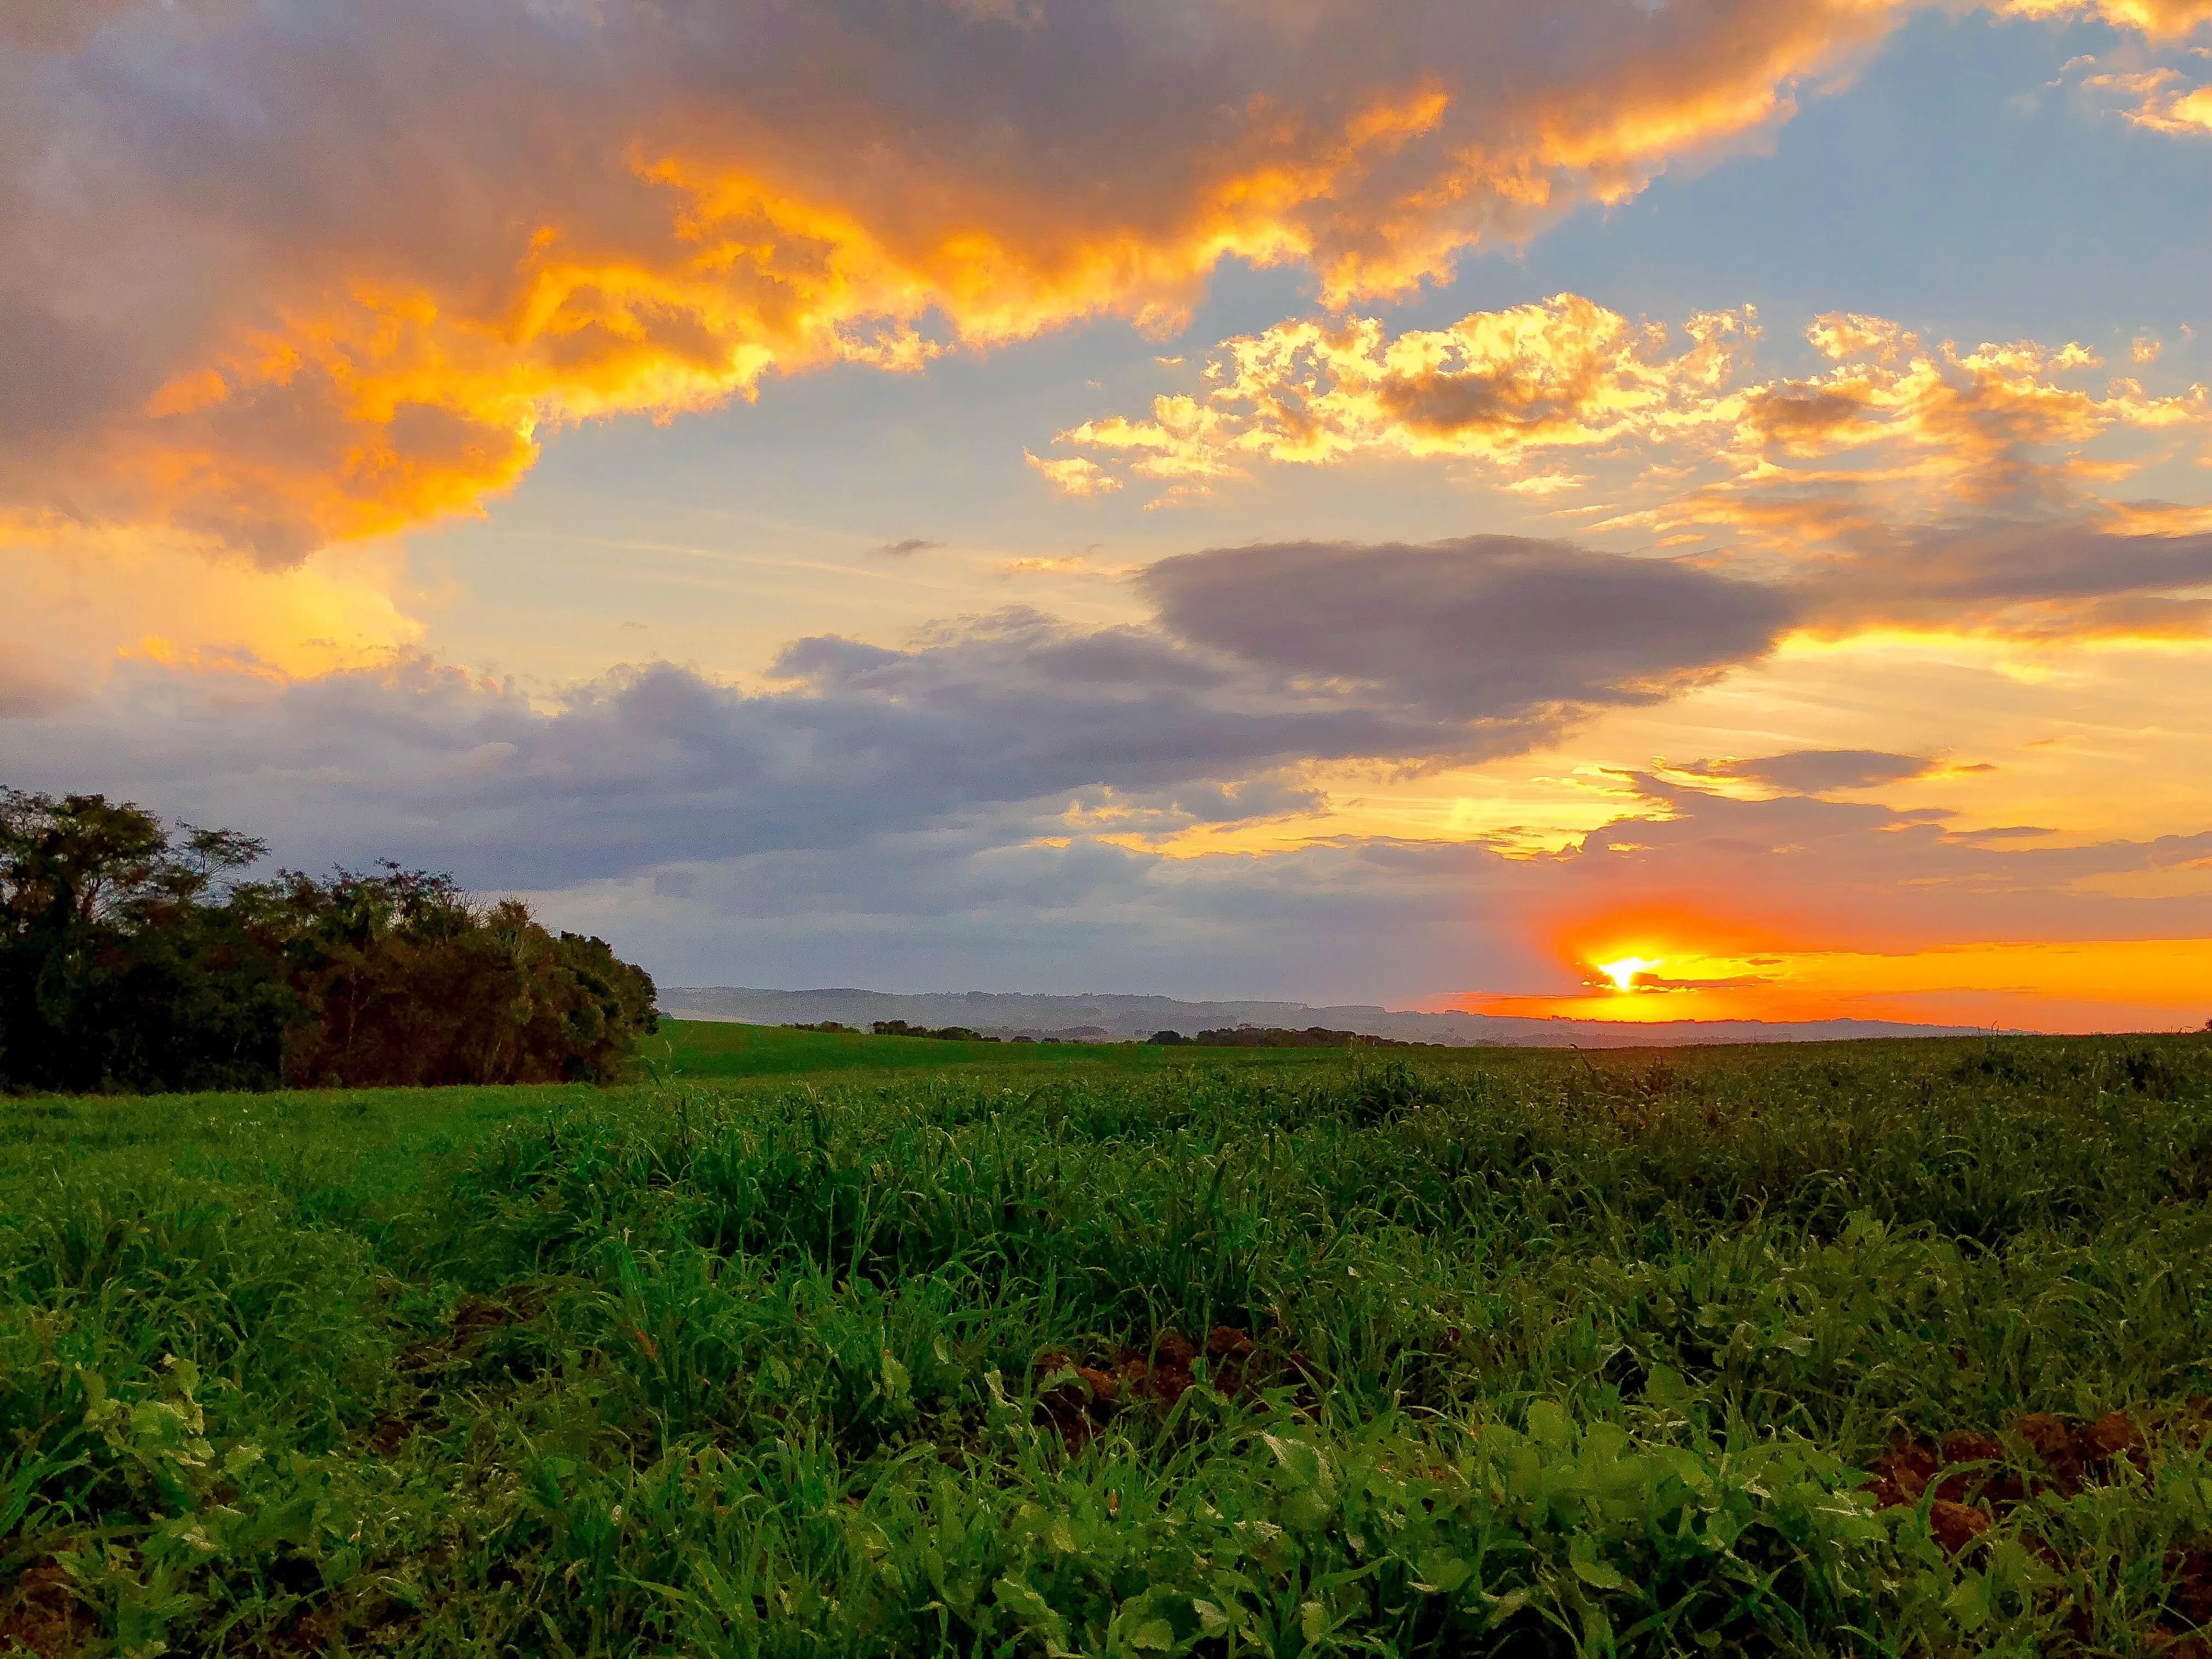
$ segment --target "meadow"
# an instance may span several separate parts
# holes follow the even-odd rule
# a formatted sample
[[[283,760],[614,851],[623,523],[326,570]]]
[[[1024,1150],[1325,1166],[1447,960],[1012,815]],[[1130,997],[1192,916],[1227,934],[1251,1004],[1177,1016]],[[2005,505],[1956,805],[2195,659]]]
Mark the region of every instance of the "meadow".
[[[672,1024],[635,1085],[0,1100],[0,1653],[492,1655],[2083,1654],[2205,1659],[2212,1578],[2212,1042],[2201,1038],[1932,1042],[1626,1054],[1042,1048]]]

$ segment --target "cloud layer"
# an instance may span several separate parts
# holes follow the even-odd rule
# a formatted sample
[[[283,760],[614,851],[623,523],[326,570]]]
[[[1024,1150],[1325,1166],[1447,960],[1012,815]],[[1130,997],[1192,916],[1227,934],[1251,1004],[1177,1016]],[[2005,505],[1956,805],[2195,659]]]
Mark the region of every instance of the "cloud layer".
[[[1799,86],[1871,46],[1917,7],[1909,0],[1569,0],[1564,6],[1426,0],[1377,12],[1353,0],[1261,7],[1243,0],[923,0],[891,9],[842,0],[793,8],[762,0],[398,0],[337,9],[255,0],[58,5],[12,6],[0,39],[0,507],[16,539],[94,525],[158,526],[281,566],[328,542],[374,535],[472,507],[528,469],[547,427],[631,410],[669,414],[750,393],[767,377],[847,361],[911,370],[951,345],[1000,342],[1103,313],[1158,325],[1179,317],[1222,259],[1306,266],[1331,306],[1446,276],[1466,248],[1524,236],[1579,202],[1622,202],[1671,162],[1730,145],[1789,116]],[[2012,14],[2099,14],[2125,27],[2172,35],[2198,17],[2197,0],[2006,1]]]
[[[1204,365],[1205,394],[1161,396],[1148,417],[1096,419],[1060,434],[1058,442],[1089,453],[1034,464],[1073,494],[1119,487],[1123,477],[1168,484],[1163,501],[1263,465],[1324,465],[1374,455],[1475,462],[1506,487],[1575,507],[1593,535],[1633,534],[1694,549],[1789,590],[1801,626],[1831,635],[1885,626],[1938,626],[2033,635],[2196,637],[2212,618],[2199,588],[2212,579],[2212,506],[2121,495],[2147,467],[2192,455],[2212,461],[2212,392],[2195,383],[2151,392],[2134,375],[2112,375],[2080,344],[1931,343],[1889,319],[1845,313],[1819,317],[1803,333],[1821,368],[1759,380],[1749,373],[1759,327],[1749,311],[1698,314],[1678,330],[1630,319],[1577,295],[1561,295],[1541,303],[1470,315],[1447,328],[1389,332],[1379,320],[1295,321],[1223,343]]]
[[[1889,319],[1838,313],[1815,319],[1803,336],[1826,368],[1759,380],[1748,374],[1760,327],[1749,309],[1693,315],[1679,328],[1629,319],[1582,296],[1565,293],[1540,303],[1468,315],[1448,327],[1390,332],[1378,319],[1292,321],[1220,343],[1204,366],[1205,394],[1161,396],[1147,418],[1097,418],[1059,434],[1057,443],[1092,453],[1091,467],[1066,475],[1077,494],[1097,488],[1099,455],[1182,491],[1243,472],[1255,462],[1321,465],[1370,454],[1482,461],[1506,486],[1548,495],[1593,480],[1534,468],[1601,454],[1619,483],[1644,483],[1661,501],[1613,515],[1600,527],[1731,532],[1798,546],[1978,514],[2032,518],[2072,511],[2176,524],[2195,511],[2107,502],[2096,491],[2126,480],[2144,455],[2091,453],[2100,439],[2136,437],[2212,453],[2212,393],[2194,384],[2154,394],[2131,375],[2094,380],[2103,364],[2081,344],[1929,343]]]
[[[896,649],[827,635],[795,641],[771,667],[778,689],[749,696],[665,664],[617,674],[545,709],[508,689],[421,661],[301,681],[201,664],[198,673],[140,663],[100,702],[10,731],[22,781],[80,787],[88,754],[102,754],[101,777],[200,815],[248,816],[303,856],[460,860],[470,881],[533,886],[774,848],[848,847],[872,836],[992,817],[1042,834],[1085,792],[1170,807],[1185,822],[1279,813],[1301,799],[1278,775],[1315,762],[1363,759],[1419,766],[1521,752],[1601,708],[1645,702],[1765,653],[1789,611],[1772,592],[1685,566],[1498,537],[1422,546],[1297,544],[1217,550],[1164,562],[1144,579],[1158,611],[1150,625],[1082,629],[1025,609],[944,624]]]

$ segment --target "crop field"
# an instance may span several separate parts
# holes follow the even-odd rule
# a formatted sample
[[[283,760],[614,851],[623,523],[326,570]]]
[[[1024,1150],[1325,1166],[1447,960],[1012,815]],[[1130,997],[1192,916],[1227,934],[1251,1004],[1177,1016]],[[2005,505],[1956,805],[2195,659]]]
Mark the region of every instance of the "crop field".
[[[836,1033],[723,1022],[667,1022],[660,1036],[645,1040],[641,1053],[647,1073],[674,1080],[747,1078],[763,1075],[885,1070],[940,1071],[969,1066],[1019,1067],[1049,1074],[1065,1068],[1110,1067],[1126,1073],[1176,1068],[1189,1050],[1157,1048],[1135,1042],[1036,1044]],[[1302,1065],[1342,1051],[1273,1048],[1239,1051],[1246,1065]]]
[[[0,1650],[44,1654],[1012,1655],[2212,1654],[2212,1068],[2207,1039],[2009,1040],[1626,1054],[1060,1050],[677,1026],[637,1086],[0,1101]]]

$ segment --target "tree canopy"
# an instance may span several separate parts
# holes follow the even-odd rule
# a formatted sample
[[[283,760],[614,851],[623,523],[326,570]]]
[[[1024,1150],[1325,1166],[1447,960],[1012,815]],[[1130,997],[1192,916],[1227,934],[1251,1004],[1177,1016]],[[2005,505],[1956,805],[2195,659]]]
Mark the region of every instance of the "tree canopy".
[[[652,979],[599,939],[547,931],[517,901],[477,903],[446,876],[384,865],[371,873],[339,870],[324,878],[288,870],[258,881],[243,876],[266,854],[264,843],[232,830],[197,829],[98,795],[54,796],[0,789],[0,1086],[73,1091],[611,1080],[657,1021]]]

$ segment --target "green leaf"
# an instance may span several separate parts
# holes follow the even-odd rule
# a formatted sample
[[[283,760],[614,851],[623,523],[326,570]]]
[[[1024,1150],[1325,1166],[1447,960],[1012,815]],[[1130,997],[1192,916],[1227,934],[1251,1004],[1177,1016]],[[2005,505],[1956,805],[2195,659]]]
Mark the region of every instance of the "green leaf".
[[[1987,1582],[1982,1575],[1971,1573],[1962,1577],[1943,1603],[1944,1610],[1951,1615],[1962,1630],[1973,1631],[1987,1621],[1990,1611]]]
[[[1426,1558],[1419,1563],[1420,1577],[1413,1583],[1414,1589],[1425,1594],[1452,1595],[1468,1582],[1474,1571],[1472,1564],[1456,1556],[1438,1555]]]
[[[1563,1448],[1569,1444],[1571,1436],[1570,1419],[1565,1411],[1556,1403],[1546,1400],[1531,1402],[1527,1412],[1528,1430],[1531,1437],[1546,1447]]]
[[[1569,1553],[1570,1563],[1577,1577],[1595,1588],[1605,1590],[1620,1590],[1628,1583],[1617,1570],[1601,1558],[1595,1540],[1586,1534],[1577,1534],[1571,1542]]]
[[[1055,1638],[1065,1637],[1066,1621],[1033,1586],[1010,1575],[1000,1578],[994,1586],[996,1599],[1026,1626],[1035,1629],[1042,1629]]]

